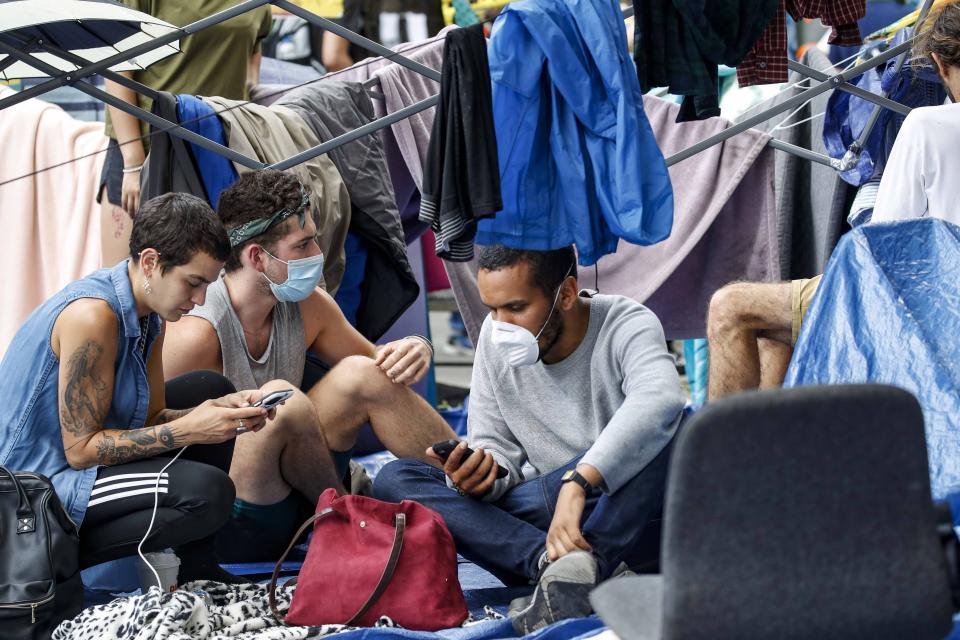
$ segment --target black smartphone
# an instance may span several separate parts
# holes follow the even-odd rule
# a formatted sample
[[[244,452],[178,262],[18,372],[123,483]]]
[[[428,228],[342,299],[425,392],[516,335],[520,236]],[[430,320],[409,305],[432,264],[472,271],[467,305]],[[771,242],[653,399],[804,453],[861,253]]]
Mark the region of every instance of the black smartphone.
[[[441,459],[445,463],[448,458],[453,451],[460,443],[460,441],[454,440],[445,440],[432,445],[433,450]],[[509,473],[507,469],[497,464],[497,478],[501,478],[506,477]],[[465,460],[473,454],[473,450],[467,447],[461,459]]]
[[[261,407],[261,406],[269,411],[282,402],[291,397],[294,393],[294,389],[285,389],[271,392],[264,396],[261,400],[256,402],[252,406],[257,407]]]

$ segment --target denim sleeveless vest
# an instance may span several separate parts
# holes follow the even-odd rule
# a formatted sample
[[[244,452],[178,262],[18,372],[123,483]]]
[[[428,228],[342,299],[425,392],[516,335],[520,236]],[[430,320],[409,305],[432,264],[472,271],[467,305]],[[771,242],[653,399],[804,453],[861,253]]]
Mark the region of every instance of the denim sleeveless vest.
[[[66,305],[80,298],[96,298],[108,301],[118,319],[117,353],[111,405],[104,422],[104,428],[140,428],[146,423],[149,400],[149,388],[144,357],[138,344],[141,331],[125,260],[114,267],[100,270],[70,284],[34,310],[14,336],[0,365],[0,463],[13,470],[38,472],[50,478],[68,513],[78,525],[82,522],[97,473],[97,466],[81,470],[72,469],[66,461],[59,417],[58,392],[60,363],[50,344],[54,323]],[[160,331],[161,323],[159,316],[150,313],[146,341],[147,358]]]

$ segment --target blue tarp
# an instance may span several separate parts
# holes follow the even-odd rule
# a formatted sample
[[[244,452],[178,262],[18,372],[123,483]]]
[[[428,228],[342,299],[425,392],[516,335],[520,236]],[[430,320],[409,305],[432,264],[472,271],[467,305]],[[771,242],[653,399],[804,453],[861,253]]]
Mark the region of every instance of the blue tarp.
[[[848,233],[836,248],[806,317],[784,385],[875,382],[895,385],[914,393],[923,408],[933,495],[937,500],[960,489],[960,286],[960,227],[937,219],[921,219],[894,223],[865,225]]]
[[[517,637],[513,630],[509,620],[493,620],[462,628],[444,630],[436,633],[411,631],[396,629],[366,629],[342,633],[330,637],[342,640],[497,640]],[[573,619],[558,622],[528,636],[524,636],[525,640],[585,640],[605,630],[603,623],[595,616]]]

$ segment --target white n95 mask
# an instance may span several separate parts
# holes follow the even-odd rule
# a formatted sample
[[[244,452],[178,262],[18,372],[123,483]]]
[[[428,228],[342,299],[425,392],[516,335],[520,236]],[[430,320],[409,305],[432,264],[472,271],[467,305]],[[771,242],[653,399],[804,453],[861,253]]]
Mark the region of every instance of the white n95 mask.
[[[553,314],[557,304],[562,286],[561,282],[550,310],[538,333],[534,335],[528,330],[520,326],[500,321],[492,320],[491,342],[501,358],[513,367],[529,366],[535,364],[540,358],[540,351],[538,340]]]
[[[517,325],[499,321],[492,321],[491,341],[495,349],[503,360],[513,367],[529,366],[537,362],[539,358],[539,345],[537,341],[538,336],[534,336],[530,331]]]

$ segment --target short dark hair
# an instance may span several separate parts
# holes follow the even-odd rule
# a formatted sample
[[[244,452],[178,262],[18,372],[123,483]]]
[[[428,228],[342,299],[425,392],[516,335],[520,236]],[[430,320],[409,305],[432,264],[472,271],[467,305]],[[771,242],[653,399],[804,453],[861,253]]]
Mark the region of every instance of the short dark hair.
[[[546,251],[515,249],[500,245],[488,245],[480,247],[479,258],[479,269],[494,271],[524,262],[530,265],[534,285],[540,289],[548,298],[552,298],[561,284],[568,275],[577,278],[576,255],[572,246]]]
[[[144,249],[153,248],[159,252],[159,264],[162,275],[167,269],[186,264],[198,253],[202,252],[219,261],[224,261],[230,256],[230,248],[226,230],[208,203],[202,199],[186,193],[168,193],[152,199],[142,204],[133,223],[129,244],[131,260],[136,260]]]
[[[268,169],[263,169],[244,174],[232,185],[221,193],[218,204],[218,213],[224,226],[229,230],[252,220],[270,216],[285,208],[296,209],[301,201],[301,183],[294,173]],[[233,248],[225,264],[226,272],[235,271],[242,266],[239,256],[244,248],[254,242],[272,249],[278,240],[286,234],[287,225],[281,223],[272,227],[262,234],[248,240]]]

